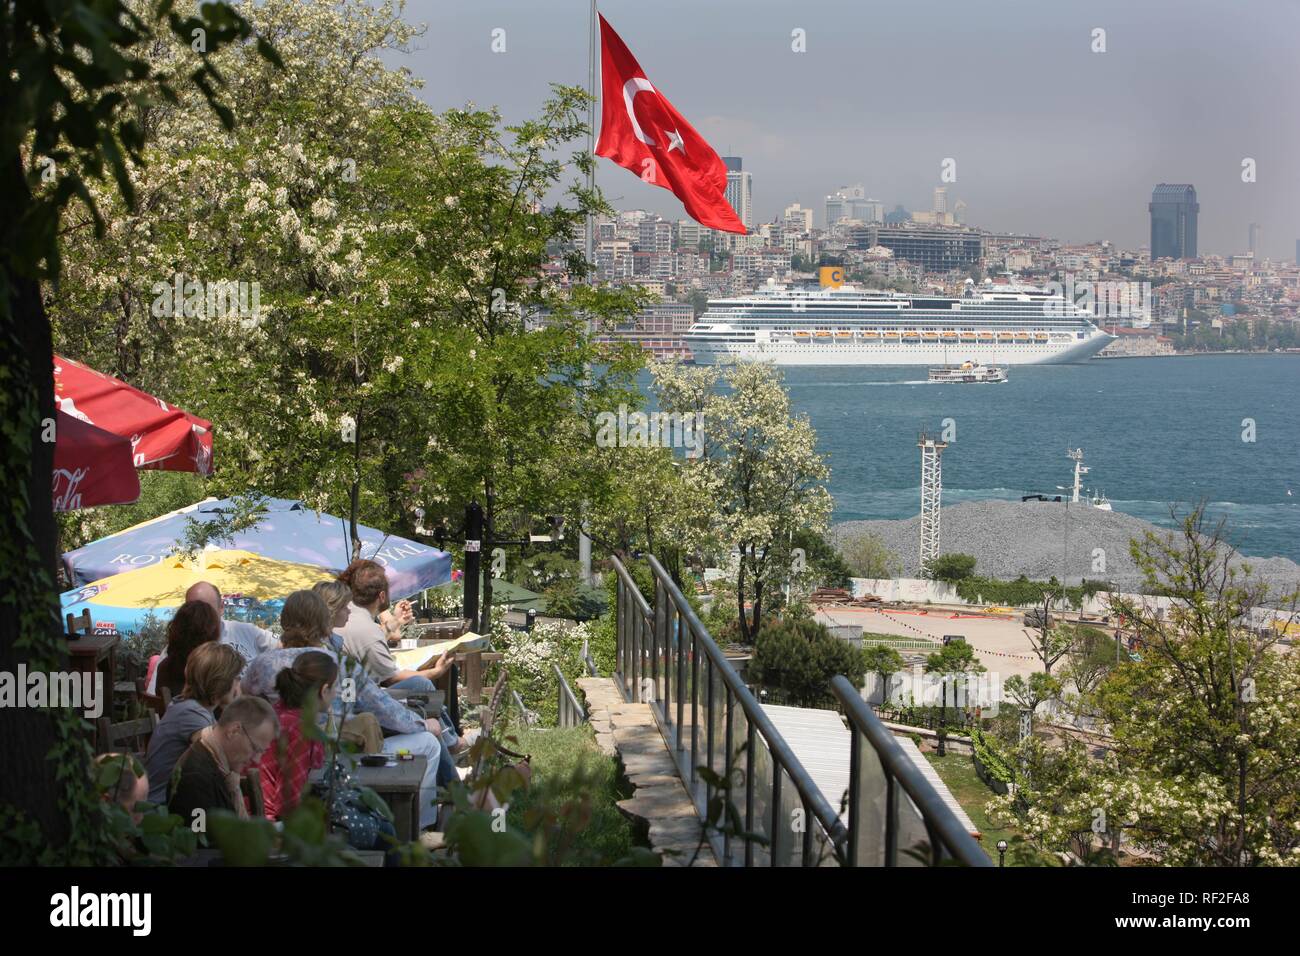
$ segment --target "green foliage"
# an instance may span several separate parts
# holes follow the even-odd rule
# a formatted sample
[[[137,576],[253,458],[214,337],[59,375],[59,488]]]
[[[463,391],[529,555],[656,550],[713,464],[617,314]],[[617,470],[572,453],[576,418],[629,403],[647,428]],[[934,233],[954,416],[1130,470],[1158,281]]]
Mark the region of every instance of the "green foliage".
[[[599,616],[605,608],[605,593],[603,589],[587,585],[573,579],[564,579],[553,584],[544,592],[547,616],[567,618],[581,622],[591,620]]]
[[[1062,689],[1061,681],[1044,672],[1034,672],[1026,677],[1022,675],[1014,675],[1007,679],[1003,686],[1004,692],[1022,708],[1033,712],[1042,703],[1060,696]]]
[[[929,563],[928,576],[932,579],[952,583],[956,583],[973,577],[976,565],[976,558],[972,555],[960,553],[948,553],[939,556]]]
[[[881,644],[866,645],[864,640],[863,651],[863,664],[866,671],[880,675],[883,681],[888,681],[889,676],[902,670],[904,666],[903,656],[895,648]]]
[[[515,631],[499,623],[493,629],[493,647],[504,655],[501,664],[489,668],[488,681],[495,680],[498,666],[504,666],[508,674],[508,686],[519,695],[537,726],[554,727],[558,719],[559,681],[555,673],[555,666],[559,668],[575,694],[580,695],[578,680],[588,674],[580,653],[585,640],[590,647],[588,624],[568,625],[549,621],[536,624],[531,632]],[[511,714],[509,720],[514,721],[521,715]]]
[[[141,498],[133,504],[107,506],[59,513],[60,547],[63,552],[74,550],[91,542],[196,503],[207,496],[205,480],[194,473],[151,470],[139,470],[138,475],[141,487]]]
[[[529,833],[547,827],[545,865],[574,866],[607,866],[626,859],[634,848],[631,824],[617,807],[617,801],[631,795],[621,783],[617,763],[598,749],[589,725],[565,729],[518,731],[516,742],[509,746],[531,754],[534,778],[527,791],[511,804],[506,822]]]
[[[594,621],[588,623],[588,652],[600,676],[611,676],[617,668],[617,629],[616,614],[612,609]]]
[[[832,698],[830,683],[834,676],[843,675],[856,687],[861,687],[867,668],[861,649],[831,635],[825,626],[810,619],[794,621],[787,618],[765,627],[759,634],[747,672],[748,679],[756,684],[782,692],[795,706],[814,706],[825,703]]]
[[[1033,581],[1022,575],[1013,581],[1006,581],[976,576],[967,577],[957,581],[956,586],[959,597],[972,602],[981,599],[986,603],[1013,606],[1024,606],[1042,603],[1045,591],[1059,596],[1063,591],[1054,578],[1047,582]],[[1083,585],[1066,587],[1064,593],[1070,604],[1076,607],[1081,606],[1084,595],[1088,592],[1089,583]],[[1096,583],[1091,594],[1102,586]]]
[[[741,641],[752,642],[760,631],[765,594],[786,582],[792,569],[778,557],[797,531],[823,532],[828,522],[831,502],[824,483],[830,473],[824,457],[817,452],[815,433],[806,417],[793,415],[780,375],[764,363],[743,363],[723,368],[708,366],[688,368],[672,363],[658,363],[654,368],[654,391],[658,406],[672,413],[704,416],[702,453],[682,465],[684,483],[698,500],[706,503],[699,513],[709,520],[686,522],[681,533],[696,551],[717,555],[729,564],[732,553],[738,553],[735,576]]]
[[[63,216],[78,201],[96,240],[105,236],[105,222],[93,192],[109,177],[128,208],[135,205],[134,173],[142,163],[146,131],[141,121],[161,100],[175,102],[180,92],[198,89],[209,111],[229,130],[234,119],[217,94],[226,81],[209,58],[219,50],[252,37],[250,24],[226,3],[205,2],[189,17],[176,13],[171,2],[155,2],[141,17],[119,0],[56,3],[20,0],[6,5],[0,52],[0,155],[5,183],[0,190],[0,435],[0,495],[6,503],[0,528],[0,594],[4,595],[5,633],[14,636],[12,651],[33,670],[56,670],[63,653],[54,580],[36,531],[50,516],[32,514],[31,484],[49,482],[48,472],[36,474],[33,444],[41,431],[42,396],[50,396],[51,357],[43,344],[48,325],[37,280],[58,281],[62,272]],[[45,840],[40,855],[59,854],[65,864],[103,862],[114,852],[85,778],[90,756],[83,719],[71,709],[49,708],[53,744],[47,755],[58,795],[59,847]],[[206,41],[201,51],[190,47],[163,70],[148,61],[148,51],[168,37],[189,43],[195,30],[202,31]],[[0,806],[0,817],[27,833],[29,807]],[[257,38],[258,55],[275,62],[279,55],[263,38]],[[48,788],[30,787],[34,800],[49,799]]]
[[[1014,781],[1014,770],[1003,754],[996,738],[991,738],[985,735],[978,725],[974,725],[969,729],[974,754],[988,775],[1001,783],[1009,784]]]
[[[161,653],[166,646],[168,620],[157,615],[150,611],[144,616],[142,624],[135,630],[123,633],[116,653],[120,679],[134,679],[145,676],[150,658]]]
[[[944,674],[984,673],[985,668],[979,661],[971,645],[963,641],[955,641],[944,645],[937,651],[928,655],[924,667],[925,673]]]
[[[871,532],[861,531],[843,538],[838,545],[846,565],[854,576],[872,579],[885,579],[895,577],[901,570],[901,562],[886,546],[879,536]]]
[[[177,544],[176,553],[190,559],[209,547],[229,547],[238,533],[256,526],[266,515],[265,496],[255,492],[233,496],[229,507],[202,520],[188,515],[181,536]]]
[[[809,583],[813,588],[820,587],[849,588],[851,584],[852,571],[841,555],[830,543],[824,535],[809,529],[800,529],[794,533],[790,550],[798,549],[802,551]]]

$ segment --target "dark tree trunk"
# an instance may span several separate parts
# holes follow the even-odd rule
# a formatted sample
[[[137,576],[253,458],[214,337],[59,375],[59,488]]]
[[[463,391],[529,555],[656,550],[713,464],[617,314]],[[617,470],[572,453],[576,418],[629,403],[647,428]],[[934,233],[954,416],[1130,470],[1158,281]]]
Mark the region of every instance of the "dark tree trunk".
[[[51,485],[54,443],[40,441],[40,422],[55,417],[51,328],[42,304],[38,282],[14,275],[10,262],[3,263],[9,295],[9,307],[0,342],[5,353],[0,363],[8,393],[3,403],[13,411],[26,407],[34,395],[39,413],[29,452],[14,444],[6,428],[0,428],[0,456],[5,500],[0,501],[0,534],[4,540],[4,551],[17,560],[0,570],[0,671],[16,674],[18,666],[32,660],[30,648],[16,646],[20,636],[28,645],[39,635],[23,632],[22,617],[41,603],[39,617],[50,636],[62,642],[55,583],[57,528],[53,514]],[[45,710],[23,707],[0,707],[0,739],[4,754],[0,776],[0,807],[13,806],[40,825],[44,847],[66,846],[70,827],[59,806],[60,787],[55,774],[71,770],[69,786],[84,776],[89,787],[88,768],[55,768],[45,759],[56,739],[53,720]],[[24,530],[16,513],[16,503],[24,495],[29,503]],[[12,414],[4,425],[13,427],[21,425]],[[66,651],[60,649],[60,667],[66,667]]]
[[[493,493],[491,483],[485,483],[485,501],[482,539],[480,545],[480,554],[485,552],[487,543],[495,540],[495,497]],[[481,574],[482,584],[480,610],[480,620],[478,624],[477,632],[484,635],[490,634],[493,580],[491,574]]]
[[[745,578],[746,556],[745,547],[741,545],[737,586],[738,618],[742,643],[753,644],[745,607]]]

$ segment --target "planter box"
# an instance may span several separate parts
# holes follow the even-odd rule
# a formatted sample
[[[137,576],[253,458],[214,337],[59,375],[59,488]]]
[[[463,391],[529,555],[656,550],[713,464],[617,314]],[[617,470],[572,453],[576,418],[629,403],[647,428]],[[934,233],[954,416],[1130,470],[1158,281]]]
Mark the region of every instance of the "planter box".
[[[994,792],[1000,795],[1006,795],[1009,791],[1010,785],[997,779],[989,772],[976,753],[972,751],[972,756],[977,774],[982,781]]]

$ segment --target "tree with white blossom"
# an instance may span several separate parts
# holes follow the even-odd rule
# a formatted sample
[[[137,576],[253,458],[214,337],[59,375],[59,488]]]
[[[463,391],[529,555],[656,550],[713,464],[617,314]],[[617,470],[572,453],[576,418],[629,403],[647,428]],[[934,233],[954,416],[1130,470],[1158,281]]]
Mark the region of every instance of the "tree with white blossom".
[[[1276,594],[1250,574],[1224,537],[1222,524],[1210,528],[1200,506],[1181,518],[1177,534],[1148,533],[1130,549],[1145,578],[1144,591],[1172,599],[1162,613],[1155,602],[1135,597],[1111,602],[1139,641],[1140,654],[1114,668],[1090,697],[1110,734],[1103,760],[1038,753],[1042,742],[1030,739],[1026,775],[1013,799],[999,798],[996,809],[1013,816],[1031,837],[1038,834],[1048,848],[1060,848],[1087,815],[1100,815],[1108,822],[1097,835],[1111,839],[1122,829],[1128,842],[1172,866],[1300,865],[1300,657],[1280,645],[1282,630],[1251,628],[1252,610],[1279,607],[1293,621],[1300,593],[1295,587]],[[1068,757],[1070,773],[1035,771]]]
[[[832,501],[825,485],[830,470],[816,448],[816,435],[806,417],[794,415],[778,372],[763,363],[740,364],[720,369],[716,367],[689,368],[665,363],[654,368],[654,387],[660,407],[668,411],[702,416],[702,453],[684,464],[684,476],[700,500],[713,502],[711,508],[701,514],[688,539],[699,552],[710,552],[725,563],[735,554],[735,578],[741,640],[752,644],[761,628],[765,592],[773,582],[786,580],[789,570],[775,559],[796,531],[822,532],[828,524]]]

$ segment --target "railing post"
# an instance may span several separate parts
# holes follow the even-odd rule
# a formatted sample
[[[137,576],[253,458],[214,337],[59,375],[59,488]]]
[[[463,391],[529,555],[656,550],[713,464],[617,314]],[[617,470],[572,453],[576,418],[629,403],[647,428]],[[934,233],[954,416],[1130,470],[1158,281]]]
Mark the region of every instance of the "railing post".
[[[699,710],[698,679],[699,668],[697,643],[693,628],[689,628],[691,635],[691,685],[690,689],[691,697],[691,753],[690,782],[693,788],[697,778],[698,752],[698,714]]]
[[[733,759],[733,696],[728,689],[726,695],[724,746],[725,759],[724,764],[726,775],[727,788],[725,792],[727,801],[730,805],[734,799],[734,777],[732,773]],[[724,866],[730,866],[730,847],[731,843],[730,820],[730,812],[724,817],[728,821],[727,828],[724,832]]]
[[[715,735],[714,731],[715,721],[714,667],[711,659],[705,661],[707,676],[706,707],[707,714],[706,743],[706,764],[711,772],[716,772],[715,763]]]
[[[863,797],[861,779],[862,772],[861,737],[860,732],[852,721],[848,721],[850,732],[850,776],[848,818],[848,834],[846,843],[847,865],[854,868],[858,865],[860,846],[862,819],[861,801]]]
[[[654,694],[651,704],[659,700],[659,649],[668,612],[668,593],[659,579],[659,575],[655,575],[654,584],[654,626],[650,628],[650,683],[654,685]]]
[[[771,857],[769,865],[773,867],[779,866],[779,859],[780,835],[783,829],[782,824],[782,771],[780,761],[772,753],[773,777],[771,792],[772,803],[770,825],[770,839]]]
[[[685,650],[683,637],[682,618],[675,612],[672,617],[673,644],[675,648],[677,670],[675,739],[677,750],[681,750],[683,746],[681,730],[684,720],[687,656]]]
[[[746,790],[745,829],[747,834],[752,834],[754,830],[754,799],[755,777],[754,773],[756,738],[756,730],[752,721],[747,720],[746,773]],[[753,867],[753,839],[747,836],[745,843],[745,867]]]
[[[885,769],[886,797],[886,818],[884,850],[886,867],[897,867],[899,798],[897,781],[889,771]]]
[[[815,863],[814,818],[806,798],[802,802],[804,818],[804,825],[802,855],[802,867],[811,868]]]

